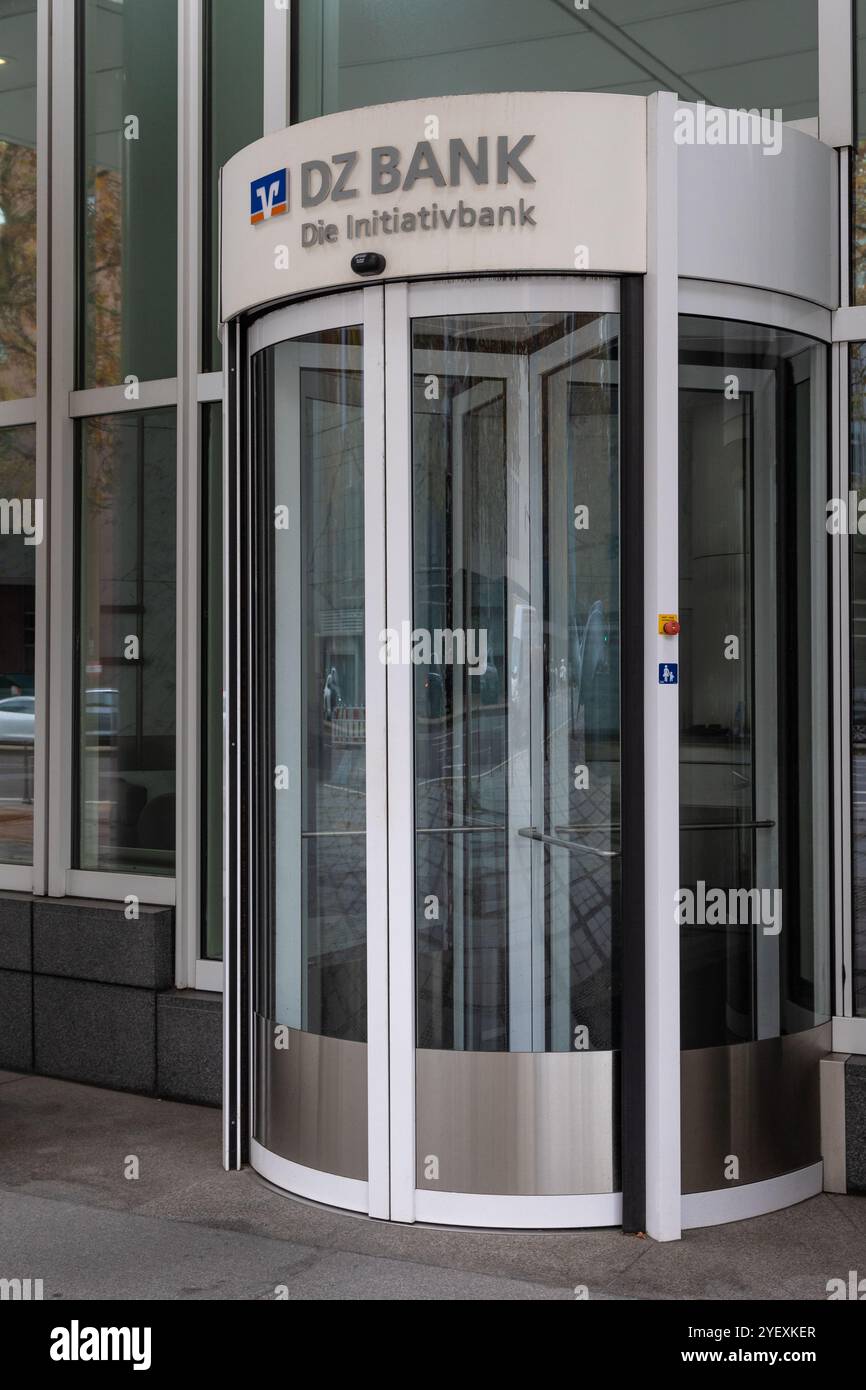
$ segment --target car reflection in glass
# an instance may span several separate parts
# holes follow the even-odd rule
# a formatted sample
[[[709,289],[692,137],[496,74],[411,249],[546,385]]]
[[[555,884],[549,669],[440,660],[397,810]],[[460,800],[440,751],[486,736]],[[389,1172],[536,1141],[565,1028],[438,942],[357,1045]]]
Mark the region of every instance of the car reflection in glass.
[[[0,744],[5,743],[27,744],[33,742],[35,727],[35,696],[17,695],[0,700]]]
[[[86,732],[89,742],[113,742],[117,736],[119,724],[119,690],[104,688],[87,690],[85,694],[86,716]],[[31,695],[14,695],[0,700],[0,744],[26,744],[35,742],[35,697]]]
[[[110,688],[91,688],[84,692],[86,717],[85,730],[88,744],[108,744],[115,742],[119,731],[119,690]]]

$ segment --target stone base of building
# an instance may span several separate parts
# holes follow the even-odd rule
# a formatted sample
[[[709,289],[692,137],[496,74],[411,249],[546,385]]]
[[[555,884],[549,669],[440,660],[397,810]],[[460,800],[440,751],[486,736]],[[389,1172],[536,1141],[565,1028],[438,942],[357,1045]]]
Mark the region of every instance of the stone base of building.
[[[51,899],[4,892],[0,896],[0,1069],[41,1074],[164,1098],[217,1106],[221,1104],[222,1006],[221,995],[174,988],[174,909],[141,905],[138,920],[126,920],[122,906],[86,899]]]
[[[852,1193],[866,1193],[866,1056],[850,1054],[845,1062],[845,1145],[847,1190]]]

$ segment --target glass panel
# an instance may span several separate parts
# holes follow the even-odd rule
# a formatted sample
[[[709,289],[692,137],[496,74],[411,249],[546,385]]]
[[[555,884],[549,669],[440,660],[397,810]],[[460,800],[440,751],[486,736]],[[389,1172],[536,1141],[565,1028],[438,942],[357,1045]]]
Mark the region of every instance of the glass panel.
[[[366,1039],[366,808],[363,330],[354,327],[320,332],[274,346],[256,357],[259,400],[263,403],[260,444],[271,460],[266,514],[271,585],[269,649],[272,735],[264,774],[270,787],[275,866],[271,897],[270,934],[274,960],[275,998],[260,1002],[265,1016],[311,1033],[360,1042]]]
[[[416,910],[418,1046],[477,1051],[558,1051],[617,1048],[619,1028],[619,594],[617,317],[567,313],[519,313],[415,320],[413,335],[414,627],[390,658],[413,662],[415,670]]]
[[[177,66],[178,10],[176,0],[126,0],[122,7],[111,0],[84,0],[82,7],[82,165],[80,171],[81,265],[79,386],[86,387],[117,385],[130,373],[141,380],[173,377],[176,373],[177,199]]]
[[[219,304],[219,175],[221,167],[240,149],[261,137],[263,130],[264,10],[263,0],[208,0],[204,14],[206,29],[206,81],[203,166],[205,170],[203,250],[203,370],[212,371],[221,369],[218,310]]]
[[[297,119],[393,100],[478,92],[553,90],[647,94],[659,89],[676,90],[683,100],[704,100],[712,105],[781,109],[786,120],[818,117],[817,0],[595,0],[583,7],[566,3],[528,4],[523,0],[436,0],[315,0],[300,0]]]
[[[33,842],[33,768],[35,725],[35,698],[34,655],[36,546],[42,542],[44,518],[41,500],[35,498],[36,429],[33,425],[0,429],[0,863],[32,864]]]
[[[37,232],[36,131],[36,0],[0,0],[0,151],[0,399],[27,398],[36,394],[36,236]]]
[[[860,533],[860,507],[866,499],[866,344],[854,344],[850,350],[850,485],[858,503],[857,527],[849,517],[849,527],[852,531],[850,573],[851,637],[851,779],[853,968],[853,1004],[856,1015],[866,1016],[866,535]]]
[[[78,645],[79,655],[78,744],[78,820],[75,863],[78,868],[170,875],[174,872],[175,828],[176,584],[176,423],[174,409],[89,418],[81,424]]]
[[[204,959],[221,959],[223,946],[223,641],[222,624],[223,620],[222,409],[221,403],[216,402],[202,407],[202,462],[203,484],[202,509],[203,600],[202,629],[202,911],[203,915],[201,948]]]
[[[798,1032],[829,1017],[828,680],[826,644],[813,636],[824,632],[826,615],[826,533],[813,522],[826,508],[826,361],[824,348],[801,336],[743,324],[687,318],[680,323],[680,745],[682,1038],[684,1048],[715,1046]]]

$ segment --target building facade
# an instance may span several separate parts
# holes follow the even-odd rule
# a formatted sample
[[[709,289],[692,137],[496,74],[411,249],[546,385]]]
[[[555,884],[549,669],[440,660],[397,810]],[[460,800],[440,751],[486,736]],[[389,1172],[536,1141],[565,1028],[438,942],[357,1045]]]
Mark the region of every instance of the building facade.
[[[383,1218],[513,1226],[617,1224],[673,1239],[684,1228],[771,1210],[820,1190],[866,1190],[866,864],[860,851],[864,675],[862,566],[864,266],[859,0],[547,0],[421,5],[412,0],[8,0],[0,15],[0,1065],[225,1106],[225,1163],[247,1162],[289,1190]]]

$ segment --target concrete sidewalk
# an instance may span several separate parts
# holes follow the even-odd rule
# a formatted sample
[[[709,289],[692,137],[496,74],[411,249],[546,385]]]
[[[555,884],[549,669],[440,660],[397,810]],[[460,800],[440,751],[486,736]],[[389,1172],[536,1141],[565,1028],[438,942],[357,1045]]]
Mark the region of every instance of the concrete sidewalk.
[[[826,1282],[855,1270],[866,1277],[866,1198],[825,1195],[754,1221],[687,1233],[679,1243],[662,1244],[613,1231],[504,1233],[398,1226],[334,1212],[281,1196],[248,1171],[226,1174],[220,1166],[220,1117],[216,1111],[47,1079],[0,1072],[0,1278],[42,1278],[45,1299],[274,1299],[277,1286],[286,1285],[290,1299],[573,1300],[575,1286],[586,1286],[590,1299],[827,1299]]]

